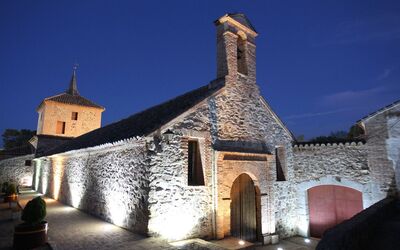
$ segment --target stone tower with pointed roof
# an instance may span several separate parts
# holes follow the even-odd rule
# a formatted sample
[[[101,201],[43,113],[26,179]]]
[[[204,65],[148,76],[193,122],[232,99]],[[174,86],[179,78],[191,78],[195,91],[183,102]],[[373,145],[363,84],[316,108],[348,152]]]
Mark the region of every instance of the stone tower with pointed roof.
[[[41,102],[37,109],[39,115],[38,120],[37,135],[46,135],[64,137],[76,137],[101,127],[101,117],[102,113],[105,109],[101,106],[96,104],[80,95],[77,88],[76,69],[74,68],[68,89],[63,93],[46,98]]]

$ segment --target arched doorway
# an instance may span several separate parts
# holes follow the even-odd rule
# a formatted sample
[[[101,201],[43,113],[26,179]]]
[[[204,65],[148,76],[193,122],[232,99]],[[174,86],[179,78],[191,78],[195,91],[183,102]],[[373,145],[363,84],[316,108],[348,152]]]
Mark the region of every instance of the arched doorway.
[[[310,224],[310,234],[311,236],[320,238],[326,230],[340,223],[345,220],[350,218],[359,212],[363,209],[362,193],[354,189],[346,187],[334,185],[321,185],[308,189],[308,200]]]
[[[237,177],[232,186],[231,193],[231,235],[238,238],[249,241],[255,241],[257,238],[257,228],[256,191],[254,183],[250,176],[246,174],[242,174]]]

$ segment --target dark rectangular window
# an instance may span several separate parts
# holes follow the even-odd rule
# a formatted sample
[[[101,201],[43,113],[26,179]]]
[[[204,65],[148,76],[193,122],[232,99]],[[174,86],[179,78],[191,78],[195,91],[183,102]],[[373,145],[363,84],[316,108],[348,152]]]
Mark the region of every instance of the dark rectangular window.
[[[189,141],[188,146],[188,185],[195,186],[200,186],[204,185],[204,180],[203,169],[201,159],[200,150],[198,141]]]
[[[277,147],[275,151],[276,157],[276,167],[277,181],[286,181],[285,172],[286,167],[285,156],[285,148],[283,147]]]
[[[31,160],[25,160],[25,166],[31,166],[32,164]]]
[[[59,121],[57,121],[56,130],[56,134],[65,134],[65,122]]]
[[[78,120],[78,112],[72,112],[72,116],[71,119],[74,120]]]

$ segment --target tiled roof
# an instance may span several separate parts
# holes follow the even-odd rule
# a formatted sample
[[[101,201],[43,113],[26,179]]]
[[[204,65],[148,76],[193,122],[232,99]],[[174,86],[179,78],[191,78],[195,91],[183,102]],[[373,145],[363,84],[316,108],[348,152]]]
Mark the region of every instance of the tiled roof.
[[[398,100],[394,102],[389,105],[386,106],[372,113],[371,113],[357,121],[357,123],[360,122],[362,122],[378,114],[386,111],[399,104],[400,104],[400,100]]]
[[[77,68],[74,68],[70,82],[69,87],[64,93],[50,97],[44,99],[38,107],[37,110],[42,106],[45,101],[52,101],[61,103],[77,105],[91,107],[102,109],[104,110],[104,107],[101,106],[81,96],[80,95],[77,88],[76,69]]]
[[[9,158],[31,154],[35,153],[34,152],[34,148],[28,143],[27,143],[22,146],[10,149],[4,150],[0,150],[0,160],[1,160]]]
[[[254,27],[249,20],[244,14],[240,13],[228,13],[229,18],[230,17],[241,24],[251,29],[255,32],[257,32]]]
[[[110,143],[137,136],[145,136],[155,131],[162,126],[213,94],[224,86],[224,81],[216,81],[192,91],[186,93],[168,101],[133,115],[127,118],[98,129],[92,131],[86,134],[82,135],[55,148],[46,151],[42,156],[55,154],[64,152],[74,150]]]
[[[101,106],[79,95],[72,95],[67,93],[63,93],[58,95],[46,98],[44,100],[39,106],[38,109],[40,108],[44,101],[51,101],[69,104],[91,107],[102,109],[104,109],[105,108]]]

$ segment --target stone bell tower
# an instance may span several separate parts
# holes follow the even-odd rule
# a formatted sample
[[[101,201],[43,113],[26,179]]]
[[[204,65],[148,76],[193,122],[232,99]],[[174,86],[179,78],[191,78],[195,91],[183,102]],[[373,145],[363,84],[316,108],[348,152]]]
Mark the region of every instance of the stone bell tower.
[[[256,64],[255,51],[256,53],[255,37],[258,35],[253,26],[244,14],[237,13],[233,14],[226,14],[214,22],[217,27],[217,78],[229,76],[233,77],[239,74],[247,79],[248,82],[255,82],[256,78]]]

